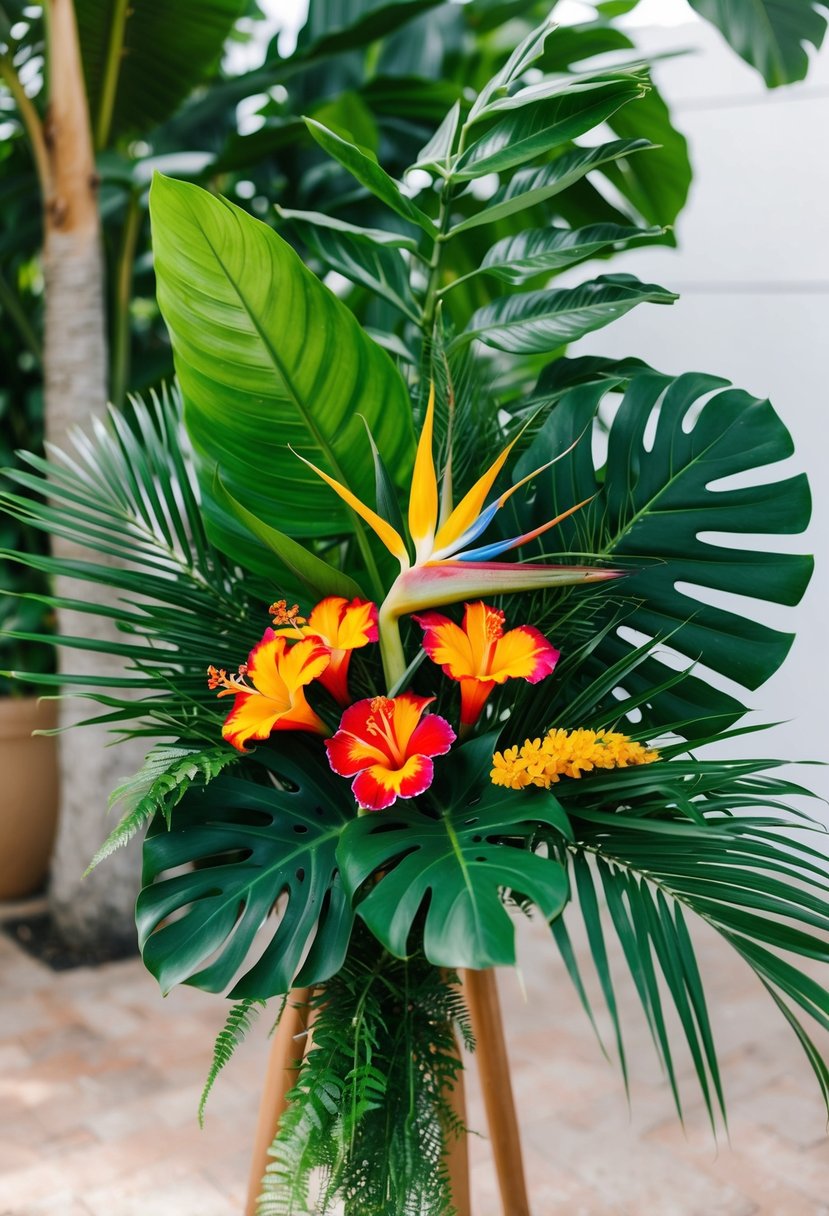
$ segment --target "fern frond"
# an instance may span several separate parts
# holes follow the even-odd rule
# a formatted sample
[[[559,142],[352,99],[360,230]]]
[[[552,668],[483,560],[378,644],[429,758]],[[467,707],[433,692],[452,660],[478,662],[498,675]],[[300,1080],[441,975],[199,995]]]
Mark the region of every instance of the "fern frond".
[[[455,1041],[456,1028],[467,1045],[472,1042],[468,1016],[452,976],[444,976],[421,957],[398,961],[387,954],[365,933],[359,933],[343,969],[317,995],[312,1043],[271,1150],[274,1159],[266,1174],[257,1216],[295,1216],[312,1211],[323,1216],[341,1199],[349,1216],[374,1216],[385,1211],[401,1216],[449,1216],[453,1212],[446,1163],[446,1138],[465,1131],[447,1099],[462,1068]],[[316,1181],[316,1197],[311,1199],[312,1181]]]
[[[198,1118],[200,1127],[204,1127],[204,1117],[207,1100],[220,1073],[229,1062],[236,1049],[250,1031],[255,1020],[266,1005],[265,1001],[252,998],[245,998],[232,1006],[229,1012],[224,1026],[217,1036],[214,1046],[212,1061],[199,1103]]]
[[[86,875],[117,849],[123,846],[157,813],[163,813],[169,828],[172,811],[193,783],[200,780],[206,784],[232,763],[238,760],[238,755],[227,747],[215,747],[199,751],[183,747],[156,746],[150,750],[141,769],[118,786],[109,796],[109,809],[123,803],[125,810],[119,822],[95,854],[86,871]]]

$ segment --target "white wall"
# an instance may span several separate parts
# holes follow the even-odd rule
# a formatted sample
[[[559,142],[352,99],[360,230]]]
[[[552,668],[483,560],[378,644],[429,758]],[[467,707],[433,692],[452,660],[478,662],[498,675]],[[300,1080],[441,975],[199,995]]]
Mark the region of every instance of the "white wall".
[[[808,538],[784,538],[770,547],[817,554],[818,568],[805,600],[797,610],[769,609],[758,617],[799,634],[784,668],[751,699],[759,721],[792,720],[771,733],[739,741],[740,753],[829,760],[826,700],[829,693],[829,343],[829,48],[816,60],[806,83],[767,93],[758,77],[731,53],[711,26],[696,22],[679,28],[636,31],[648,53],[684,46],[696,47],[696,54],[663,64],[654,74],[689,142],[695,175],[690,202],[678,225],[679,250],[657,248],[633,251],[615,260],[612,266],[681,292],[681,300],[671,308],[646,305],[574,346],[573,354],[635,355],[672,374],[695,369],[721,374],[758,396],[769,396],[794,435],[798,455],[778,469],[808,472],[814,493],[814,519]],[[829,770],[802,770],[805,783],[829,796]]]

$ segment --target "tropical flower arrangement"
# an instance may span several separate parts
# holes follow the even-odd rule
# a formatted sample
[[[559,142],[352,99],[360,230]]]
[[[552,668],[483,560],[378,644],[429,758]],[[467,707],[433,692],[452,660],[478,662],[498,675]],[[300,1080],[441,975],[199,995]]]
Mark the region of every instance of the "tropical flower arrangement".
[[[275,230],[203,189],[157,176],[151,198],[160,305],[172,338],[180,391],[133,406],[47,462],[31,456],[2,503],[14,517],[88,545],[89,561],[7,554],[41,572],[121,589],[112,652],[125,659],[124,677],[64,679],[114,731],[154,741],[143,770],[114,793],[124,815],[93,864],[147,826],[137,921],[144,961],[165,991],[183,982],[232,999],[204,1096],[256,1013],[270,998],[309,1005],[314,1023],[262,1185],[261,1214],[330,1210],[341,1199],[349,1215],[464,1212],[449,1167],[465,1131],[456,1099],[463,1073],[457,1037],[474,1044],[463,992],[475,977],[515,961],[516,923],[541,918],[592,1019],[583,972],[567,926],[579,910],[626,1078],[628,1068],[605,937],[615,932],[676,1101],[682,1107],[667,1005],[676,1013],[713,1126],[726,1107],[688,912],[715,928],[756,973],[793,1027],[829,1100],[829,1072],[799,1013],[829,1027],[829,993],[791,957],[827,960],[827,868],[782,761],[708,758],[704,745],[741,734],[744,699],[781,664],[792,639],[716,596],[794,605],[809,583],[809,558],[741,546],[742,534],[801,532],[811,509],[804,477],[740,479],[791,454],[791,438],[771,405],[702,373],[670,377],[635,360],[567,359],[560,348],[642,302],[670,303],[673,294],[627,275],[604,275],[573,288],[549,287],[549,276],[588,257],[666,234],[631,223],[526,229],[527,219],[604,164],[627,170],[648,142],[625,138],[583,148],[575,140],[648,92],[640,64],[584,73],[545,71],[546,24],[511,53],[494,80],[447,114],[415,163],[430,178],[414,201],[358,143],[309,119],[309,133],[380,209],[374,227],[312,212],[294,213],[312,264],[322,249],[377,299],[376,325],[365,327]],[[95,613],[96,604],[53,593],[49,603]],[[501,184],[485,197],[468,185],[496,173]],[[481,231],[496,241],[480,254]]]

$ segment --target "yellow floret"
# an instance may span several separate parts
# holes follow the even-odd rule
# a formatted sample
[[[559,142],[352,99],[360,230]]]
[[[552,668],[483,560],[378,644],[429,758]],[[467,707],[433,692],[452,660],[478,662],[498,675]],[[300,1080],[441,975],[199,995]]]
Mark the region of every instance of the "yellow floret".
[[[596,769],[610,769],[650,763],[660,758],[658,753],[618,732],[581,729],[570,731],[554,728],[542,739],[528,739],[519,747],[513,746],[494,754],[491,778],[494,784],[520,790],[530,785],[548,789],[564,776],[575,779]]]

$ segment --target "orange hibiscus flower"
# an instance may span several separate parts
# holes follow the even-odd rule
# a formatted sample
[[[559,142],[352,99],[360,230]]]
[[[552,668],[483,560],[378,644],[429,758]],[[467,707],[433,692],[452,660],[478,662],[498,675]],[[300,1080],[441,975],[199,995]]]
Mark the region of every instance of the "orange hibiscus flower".
[[[280,601],[270,609],[274,614],[274,625],[281,625],[290,620],[291,628],[277,630],[277,635],[291,639],[304,638],[316,638],[326,649],[331,661],[320,677],[320,682],[342,706],[350,702],[348,687],[348,671],[352,651],[378,640],[377,607],[371,602],[359,599],[348,601],[345,597],[331,596],[322,600],[313,608],[307,621],[297,616],[294,608],[286,611],[284,601]]]
[[[413,617],[424,630],[424,648],[431,659],[442,667],[443,673],[461,684],[461,727],[467,729],[474,725],[494,687],[510,678],[522,678],[534,684],[552,673],[560,654],[538,630],[526,624],[504,632],[505,617],[503,612],[479,601],[466,604],[462,626],[442,615],[432,611]]]
[[[286,638],[278,636],[268,627],[261,642],[250,653],[247,664],[242,665],[237,676],[229,676],[213,667],[208,669],[209,688],[221,688],[219,696],[235,695],[234,704],[222,727],[222,736],[240,751],[246,751],[245,744],[248,740],[264,740],[275,730],[296,730],[322,734],[328,734],[328,728],[307,702],[304,687],[322,675],[330,662],[328,649],[312,637],[291,646]]]

